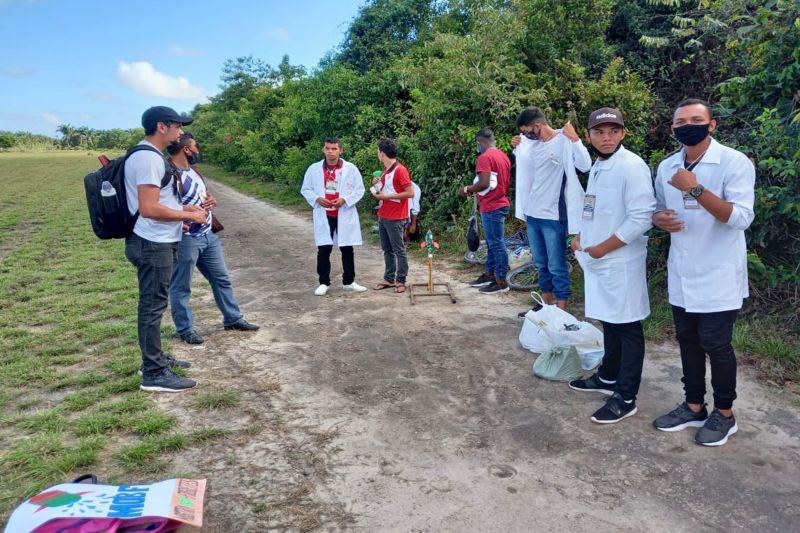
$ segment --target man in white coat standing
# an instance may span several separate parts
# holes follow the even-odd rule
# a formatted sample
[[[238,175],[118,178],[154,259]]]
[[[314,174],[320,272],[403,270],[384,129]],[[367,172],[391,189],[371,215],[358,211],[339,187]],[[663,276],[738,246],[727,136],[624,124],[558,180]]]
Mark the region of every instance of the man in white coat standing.
[[[363,197],[365,190],[363,179],[357,167],[341,158],[342,146],[339,138],[331,137],[325,140],[323,147],[324,159],[311,165],[306,171],[300,192],[313,209],[313,219],[315,242],[318,248],[317,257],[317,271],[319,278],[319,285],[313,294],[320,296],[326,295],[331,284],[330,275],[331,266],[330,257],[334,245],[338,245],[341,252],[343,271],[343,290],[353,292],[363,292],[367,289],[355,282],[355,264],[353,247],[362,244],[361,229],[356,204]]]
[[[526,222],[530,246],[538,273],[538,281],[543,300],[548,304],[556,303],[561,309],[566,309],[571,293],[569,271],[565,255],[567,234],[578,233],[584,191],[577,177],[576,169],[582,172],[588,171],[591,165],[591,157],[569,121],[559,130],[552,129],[540,108],[532,107],[522,111],[517,118],[517,125],[522,135],[513,136],[511,143],[516,159],[516,179],[515,216]]]
[[[636,398],[641,380],[645,348],[642,320],[650,314],[646,275],[647,237],[643,234],[650,229],[652,216],[656,204],[649,167],[640,157],[626,149],[621,143],[625,135],[622,113],[617,109],[601,108],[589,114],[587,137],[597,158],[591,168],[580,223],[580,231],[572,242],[572,247],[584,272],[585,286],[585,316],[601,321],[603,327],[605,355],[598,371],[589,378],[570,381],[569,385],[574,391],[597,392],[612,396],[591,417],[591,421],[602,424],[612,424],[637,413]]]
[[[659,164],[655,185],[657,206],[652,223],[670,233],[670,248],[668,262],[668,292],[681,354],[685,401],[674,410],[652,422],[657,429],[670,432],[690,427],[700,427],[695,437],[696,443],[707,446],[721,446],[739,429],[731,409],[736,396],[737,360],[731,343],[734,323],[745,298],[749,296],[745,231],[753,221],[755,167],[746,155],[719,143],[709,135],[717,128],[710,106],[702,100],[688,99],[678,104],[673,116],[672,131],[683,147]],[[714,408],[709,416],[705,403],[706,383],[706,354],[710,361]]]

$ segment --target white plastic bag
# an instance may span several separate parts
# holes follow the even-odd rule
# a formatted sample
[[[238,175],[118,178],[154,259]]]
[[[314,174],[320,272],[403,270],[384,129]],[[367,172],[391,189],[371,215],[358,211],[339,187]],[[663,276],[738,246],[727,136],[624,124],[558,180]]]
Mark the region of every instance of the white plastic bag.
[[[603,333],[593,325],[584,321],[579,321],[572,315],[554,305],[545,304],[538,293],[532,292],[533,299],[543,307],[537,311],[530,310],[526,315],[519,337],[520,344],[525,348],[536,353],[541,353],[555,346],[574,346],[581,356],[583,369],[588,370],[597,367],[603,355]]]

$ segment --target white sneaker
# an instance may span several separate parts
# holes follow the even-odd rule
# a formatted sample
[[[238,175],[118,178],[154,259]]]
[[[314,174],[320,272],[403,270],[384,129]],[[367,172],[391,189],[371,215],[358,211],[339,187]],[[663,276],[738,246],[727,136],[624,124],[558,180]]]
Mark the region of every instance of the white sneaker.
[[[315,289],[314,294],[317,296],[322,296],[326,295],[329,289],[329,286],[324,284],[320,284],[316,290]]]
[[[367,288],[358,284],[354,282],[348,285],[343,285],[342,288],[343,290],[353,292],[363,292],[367,291]]]

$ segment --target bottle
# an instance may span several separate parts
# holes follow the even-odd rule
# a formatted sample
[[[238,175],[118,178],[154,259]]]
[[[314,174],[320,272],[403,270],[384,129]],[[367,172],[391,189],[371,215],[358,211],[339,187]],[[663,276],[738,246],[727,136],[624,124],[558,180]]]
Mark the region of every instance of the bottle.
[[[103,181],[101,185],[101,194],[104,212],[109,213],[116,212],[119,208],[119,200],[117,196],[117,192],[113,186],[109,181]]]

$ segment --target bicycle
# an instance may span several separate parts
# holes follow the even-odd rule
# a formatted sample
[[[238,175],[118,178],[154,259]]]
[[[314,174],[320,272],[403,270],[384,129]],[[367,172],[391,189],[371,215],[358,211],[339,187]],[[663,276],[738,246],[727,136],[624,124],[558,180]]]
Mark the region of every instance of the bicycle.
[[[527,238],[527,234],[525,230],[520,230],[512,235],[504,238],[504,243],[509,254],[513,254],[520,247],[527,247],[528,243]],[[467,251],[465,254],[464,258],[467,263],[474,264],[485,264],[488,253],[488,247],[484,240],[475,252]]]

